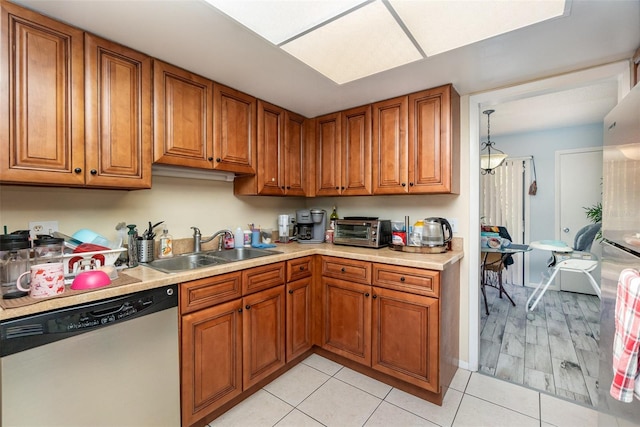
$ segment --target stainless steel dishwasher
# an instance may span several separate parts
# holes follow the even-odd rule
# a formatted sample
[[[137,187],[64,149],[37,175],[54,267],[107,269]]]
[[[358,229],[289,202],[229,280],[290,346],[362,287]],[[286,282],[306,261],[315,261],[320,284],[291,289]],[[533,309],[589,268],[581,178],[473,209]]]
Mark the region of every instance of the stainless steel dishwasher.
[[[173,285],[6,321],[0,323],[0,404],[1,426],[180,426],[180,420],[177,286]]]

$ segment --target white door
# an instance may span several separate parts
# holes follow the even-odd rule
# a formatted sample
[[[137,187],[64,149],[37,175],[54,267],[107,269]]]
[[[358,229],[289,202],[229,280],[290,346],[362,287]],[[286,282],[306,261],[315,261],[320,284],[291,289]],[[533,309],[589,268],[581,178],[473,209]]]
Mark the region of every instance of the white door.
[[[591,223],[587,218],[585,209],[602,201],[602,147],[560,151],[556,152],[556,204],[558,208],[556,212],[556,238],[563,241],[573,247],[575,235],[581,228]],[[592,294],[596,294],[584,273],[563,272],[557,276],[556,282],[559,286],[560,290]],[[597,270],[591,273],[599,283],[599,274]],[[593,251],[597,253],[598,245],[593,245]]]

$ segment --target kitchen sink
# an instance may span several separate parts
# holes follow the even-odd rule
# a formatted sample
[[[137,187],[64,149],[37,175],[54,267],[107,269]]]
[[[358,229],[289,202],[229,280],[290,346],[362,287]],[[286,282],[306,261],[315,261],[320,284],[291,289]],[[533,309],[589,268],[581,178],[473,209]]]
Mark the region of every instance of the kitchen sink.
[[[207,255],[213,256],[217,258],[221,258],[228,261],[240,261],[245,260],[271,255],[282,253],[283,252],[264,249],[250,248],[236,248],[232,249],[218,251],[209,251],[204,253]]]
[[[172,258],[157,259],[151,262],[143,264],[149,267],[168,273],[192,270],[227,263],[230,261],[221,257],[216,257],[201,253],[193,253],[176,256]]]
[[[158,259],[151,262],[141,264],[166,273],[171,273],[191,270],[239,261],[281,253],[277,251],[253,248],[237,248],[227,250],[192,253],[176,256],[172,258]]]

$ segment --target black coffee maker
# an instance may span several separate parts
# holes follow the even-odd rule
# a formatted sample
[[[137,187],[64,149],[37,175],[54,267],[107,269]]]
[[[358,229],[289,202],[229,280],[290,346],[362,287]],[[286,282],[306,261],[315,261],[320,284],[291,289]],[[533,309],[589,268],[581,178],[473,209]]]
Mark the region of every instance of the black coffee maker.
[[[321,209],[309,209],[304,210],[296,210],[296,224],[294,228],[294,232],[298,242],[301,243],[321,243],[325,241],[326,221],[326,211]]]

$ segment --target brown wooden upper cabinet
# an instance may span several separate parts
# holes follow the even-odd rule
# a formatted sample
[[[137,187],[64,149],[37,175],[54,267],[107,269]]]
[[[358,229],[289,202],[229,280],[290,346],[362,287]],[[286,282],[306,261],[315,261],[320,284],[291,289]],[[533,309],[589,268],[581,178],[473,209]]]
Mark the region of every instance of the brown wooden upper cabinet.
[[[85,175],[86,185],[104,187],[129,188],[151,188],[152,121],[151,60],[148,56],[133,50],[86,33],[85,40]]]
[[[239,177],[234,180],[234,194],[249,195],[296,196],[305,196],[306,181],[305,118],[280,107],[258,100],[257,105],[257,168],[256,175]]]
[[[340,112],[323,116],[316,119],[316,180],[316,196],[355,195],[366,195],[371,194],[371,106],[367,105]]]
[[[87,34],[85,43],[82,31],[22,8],[2,1],[2,45],[1,50],[3,69],[0,73],[0,97],[3,101],[0,110],[0,140],[8,142],[0,154],[0,181],[10,183],[49,185],[91,186],[109,188],[149,188],[151,184],[151,61],[146,55]]]
[[[83,32],[38,14],[3,1],[1,5],[1,44],[0,99],[0,137],[3,147],[0,153],[0,181],[7,183],[26,183],[58,185],[84,185],[85,180],[84,129],[84,85]]]
[[[254,174],[256,165],[255,157],[256,107],[256,99],[250,96],[179,68],[156,60],[154,66],[154,162],[158,163],[198,168],[235,172],[241,174]]]
[[[213,159],[213,82],[209,80],[158,60],[154,60],[154,162],[158,163],[199,168],[212,169]]]
[[[233,89],[214,83],[214,114],[213,127],[214,135],[214,154],[213,169],[239,173],[256,174],[256,98]]]
[[[414,194],[459,193],[459,96],[451,84],[423,91],[373,104],[373,194]]]

